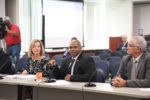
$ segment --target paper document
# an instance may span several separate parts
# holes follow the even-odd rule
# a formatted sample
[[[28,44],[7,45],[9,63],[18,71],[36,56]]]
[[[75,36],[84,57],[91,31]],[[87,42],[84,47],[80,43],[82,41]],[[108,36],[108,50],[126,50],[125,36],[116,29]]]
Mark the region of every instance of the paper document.
[[[36,75],[8,75],[3,78],[8,79],[22,79],[25,80],[23,79],[28,80],[32,80],[36,79]]]

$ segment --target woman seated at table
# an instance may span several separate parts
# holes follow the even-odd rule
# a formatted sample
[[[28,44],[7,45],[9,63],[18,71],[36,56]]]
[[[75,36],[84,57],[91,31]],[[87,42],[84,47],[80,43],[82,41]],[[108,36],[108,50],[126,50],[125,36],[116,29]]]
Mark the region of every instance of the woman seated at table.
[[[36,39],[32,40],[32,41],[29,48],[28,54],[29,58],[27,62],[27,69],[25,69],[22,73],[23,75],[32,74],[36,74],[38,72],[42,72],[42,76],[47,77],[49,77],[50,69],[48,68],[50,68],[48,63],[49,61],[49,59],[45,57],[45,54],[43,45],[41,41]]]
[[[29,48],[28,54],[29,58],[27,62],[27,69],[25,69],[22,73],[23,75],[32,74],[36,74],[38,72],[42,72],[42,76],[44,77],[48,77],[49,79],[50,72],[50,68],[48,63],[49,61],[49,59],[45,57],[45,54],[43,45],[41,41],[36,39],[32,40],[32,41]],[[21,98],[26,99],[31,99],[32,97],[32,87],[28,87],[26,86],[22,88],[23,94]]]

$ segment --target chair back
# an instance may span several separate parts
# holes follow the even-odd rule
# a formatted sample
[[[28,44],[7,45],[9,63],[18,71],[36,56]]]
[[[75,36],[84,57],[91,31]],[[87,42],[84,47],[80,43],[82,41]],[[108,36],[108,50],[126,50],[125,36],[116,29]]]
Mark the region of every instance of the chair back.
[[[27,68],[27,60],[30,58],[26,57],[23,57],[19,59],[17,65],[17,72],[23,73],[21,72]]]
[[[103,54],[99,55],[101,59],[102,60],[106,60],[110,57],[112,57],[108,54]]]
[[[100,52],[96,52],[95,55],[106,54],[106,52],[104,51],[98,51]]]
[[[98,56],[91,56],[93,59],[95,63],[101,61],[100,57]]]
[[[114,57],[115,56],[122,58],[122,55],[120,51],[116,51],[118,52],[112,52],[111,55],[112,56]]]
[[[111,76],[111,80],[112,79],[116,76],[120,66],[120,61],[115,63],[114,64],[112,68]]]
[[[61,68],[61,65],[64,59],[65,59],[63,54],[58,54],[54,56],[53,57],[52,59],[57,61],[56,62],[59,68],[60,66]]]
[[[105,82],[105,75],[102,69],[98,68],[96,70],[97,74],[96,72],[96,82],[106,83]]]
[[[121,58],[119,57],[110,57],[109,62],[108,60],[109,64],[109,68],[110,74],[112,72],[112,68],[113,66],[116,62],[120,62],[121,60]]]
[[[95,54],[93,53],[83,53],[86,55],[91,56],[95,56]]]
[[[107,53],[105,54],[111,54],[112,52],[112,50],[111,49],[110,49],[103,50]]]
[[[109,65],[107,61],[100,61],[95,63],[96,68],[98,68],[102,69],[105,75],[106,80],[107,79],[109,75]]]

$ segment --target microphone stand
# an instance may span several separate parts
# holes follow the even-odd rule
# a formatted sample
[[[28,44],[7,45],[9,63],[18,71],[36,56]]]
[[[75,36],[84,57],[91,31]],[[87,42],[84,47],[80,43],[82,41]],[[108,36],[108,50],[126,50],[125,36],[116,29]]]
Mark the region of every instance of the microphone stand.
[[[44,82],[49,83],[56,82],[56,80],[54,79],[49,79]]]
[[[56,82],[56,79],[52,78],[51,79],[52,73],[49,69],[50,74],[49,72],[48,74],[49,74],[46,81],[44,82],[49,83]]]
[[[96,72],[97,72],[97,70],[93,72],[88,82],[89,83],[87,83],[83,86],[88,87],[94,87],[97,86],[93,83],[91,83],[91,80]]]

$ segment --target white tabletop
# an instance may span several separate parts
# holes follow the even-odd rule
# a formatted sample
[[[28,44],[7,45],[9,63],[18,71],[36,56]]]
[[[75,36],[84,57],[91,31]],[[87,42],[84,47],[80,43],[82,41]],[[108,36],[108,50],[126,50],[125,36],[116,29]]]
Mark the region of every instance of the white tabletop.
[[[136,88],[122,87],[114,87],[107,83],[96,83],[96,87],[85,87],[84,86],[83,91],[90,92],[100,93],[109,94],[115,95],[126,96],[130,97],[143,98],[150,98],[150,88]]]
[[[82,91],[82,89],[85,83],[79,82],[73,82],[62,80],[56,80],[56,82],[50,83],[41,82],[39,83],[39,87],[55,88],[62,89],[75,90]]]
[[[3,78],[5,79],[1,79],[0,82],[0,83],[5,84],[16,85],[20,85],[33,86],[38,86],[38,82],[35,81],[35,75],[1,75],[0,73],[0,76],[5,76]]]
[[[115,95],[126,96],[130,97],[143,98],[150,98],[150,88],[134,88],[124,87],[118,88],[120,87],[114,87],[107,83],[95,83],[96,85],[96,87],[84,87],[85,82],[73,82],[62,80],[56,80],[56,82],[51,83],[39,82],[35,81],[34,77],[32,80],[32,78],[30,78],[34,76],[31,76],[30,75],[26,77],[20,77],[19,75],[19,78],[14,75],[15,76],[11,75],[8,75],[8,77],[0,80],[0,84],[3,84],[18,85],[35,86],[49,88],[54,88],[61,89],[74,90],[88,92],[95,93],[99,93]],[[14,78],[11,78],[12,77]]]

